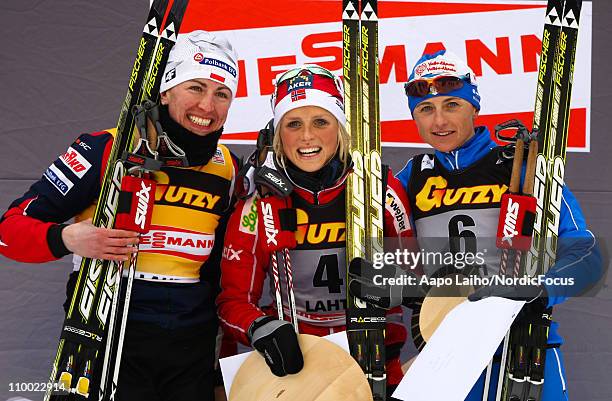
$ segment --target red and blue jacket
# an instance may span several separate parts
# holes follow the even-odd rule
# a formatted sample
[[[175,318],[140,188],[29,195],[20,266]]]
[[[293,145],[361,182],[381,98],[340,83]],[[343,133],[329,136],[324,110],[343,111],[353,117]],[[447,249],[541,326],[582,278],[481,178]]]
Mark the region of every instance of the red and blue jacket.
[[[129,319],[151,322],[169,328],[205,323],[216,320],[215,298],[219,291],[220,263],[226,221],[232,208],[235,174],[238,168],[236,159],[224,145],[218,145],[215,154],[205,165],[188,167],[165,167],[151,174],[157,183],[151,230],[140,238],[137,271],[130,306]],[[47,169],[41,178],[33,184],[23,196],[13,202],[0,220],[0,254],[20,262],[41,263],[58,259],[70,253],[60,237],[63,223],[74,217],[76,222],[92,217],[95,209],[113,140],[114,129],[80,136]],[[80,267],[80,257],[74,255],[75,269]],[[68,286],[73,286],[77,276],[74,272]]]

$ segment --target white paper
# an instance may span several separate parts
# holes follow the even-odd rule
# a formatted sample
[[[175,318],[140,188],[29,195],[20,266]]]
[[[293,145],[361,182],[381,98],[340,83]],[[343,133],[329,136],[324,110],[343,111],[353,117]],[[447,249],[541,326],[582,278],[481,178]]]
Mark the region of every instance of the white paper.
[[[248,357],[253,351],[251,351],[228,357],[222,358],[219,361],[222,373],[226,395],[228,400],[231,387],[233,380],[237,373],[240,367]]]
[[[255,351],[251,351],[240,354],[220,359],[220,365],[222,373],[226,395],[228,399],[233,380],[244,361]],[[348,340],[345,331],[332,334],[322,337],[339,346],[348,353],[349,352]]]
[[[503,298],[492,297],[475,302],[466,301],[454,308],[445,318],[429,340],[408,371],[392,396],[405,401],[429,401],[433,400],[456,401],[463,401],[489,362],[525,302],[508,300]]]

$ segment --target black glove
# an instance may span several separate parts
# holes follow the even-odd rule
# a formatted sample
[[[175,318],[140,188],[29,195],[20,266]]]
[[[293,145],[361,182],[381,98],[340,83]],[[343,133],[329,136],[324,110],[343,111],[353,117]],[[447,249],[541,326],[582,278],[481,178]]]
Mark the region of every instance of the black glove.
[[[303,357],[298,341],[297,335],[291,323],[276,319],[270,316],[265,316],[257,319],[253,322],[248,331],[252,346],[264,357],[273,374],[280,377],[297,373],[302,369],[304,364]]]
[[[515,286],[507,285],[493,285],[489,286],[485,286],[478,289],[467,297],[471,301],[477,301],[481,299],[493,296],[497,297],[501,297],[514,300],[524,300],[530,303],[539,298],[547,298],[547,294],[544,286],[532,285],[519,285]]]
[[[354,296],[361,299],[366,302],[385,309],[389,309],[400,305],[409,306],[425,296],[425,291],[419,283],[419,278],[411,271],[406,271],[395,265],[383,265],[381,269],[376,269],[371,262],[359,257],[354,259],[350,262],[349,269],[349,292]],[[395,283],[389,283],[388,279],[394,279]]]

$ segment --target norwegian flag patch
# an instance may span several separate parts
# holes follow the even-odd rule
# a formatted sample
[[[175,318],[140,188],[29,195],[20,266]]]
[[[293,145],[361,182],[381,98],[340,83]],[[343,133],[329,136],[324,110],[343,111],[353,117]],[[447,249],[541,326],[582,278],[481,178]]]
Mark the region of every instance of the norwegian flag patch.
[[[291,98],[292,102],[298,101],[304,99],[306,99],[306,90],[304,89],[298,89],[291,92]]]

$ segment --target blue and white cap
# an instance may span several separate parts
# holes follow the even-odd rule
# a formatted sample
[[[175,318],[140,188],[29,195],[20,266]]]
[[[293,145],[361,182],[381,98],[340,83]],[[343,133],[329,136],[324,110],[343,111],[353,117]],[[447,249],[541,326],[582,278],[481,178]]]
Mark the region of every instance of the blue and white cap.
[[[238,58],[230,42],[226,39],[216,34],[201,30],[197,30],[184,34],[179,34],[177,40],[170,53],[160,88],[161,93],[179,84],[192,79],[201,78],[210,79],[225,85],[231,90],[233,96],[235,96],[238,84]]]
[[[464,85],[458,89],[444,94],[436,93],[430,93],[423,97],[408,96],[410,112],[414,114],[414,110],[419,103],[436,96],[452,96],[461,98],[469,102],[478,110],[480,110],[480,96],[478,90],[478,86],[474,72],[466,63],[453,53],[445,50],[441,50],[433,54],[425,54],[416,63],[409,78],[408,83],[421,79],[429,79],[441,76],[448,76],[459,77],[463,79]]]

